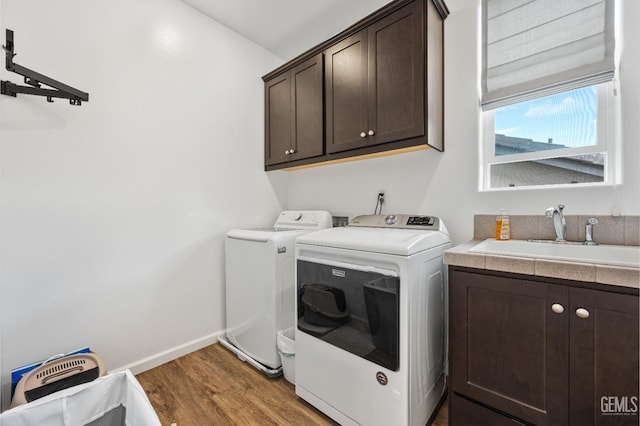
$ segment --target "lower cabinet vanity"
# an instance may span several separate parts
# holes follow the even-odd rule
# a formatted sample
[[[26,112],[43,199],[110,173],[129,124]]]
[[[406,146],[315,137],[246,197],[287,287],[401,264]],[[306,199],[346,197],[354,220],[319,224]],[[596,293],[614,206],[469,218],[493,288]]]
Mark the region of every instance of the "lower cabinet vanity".
[[[505,425],[524,424],[547,425],[639,425],[639,304],[638,289],[500,272],[449,265],[449,304],[450,348],[449,425]]]

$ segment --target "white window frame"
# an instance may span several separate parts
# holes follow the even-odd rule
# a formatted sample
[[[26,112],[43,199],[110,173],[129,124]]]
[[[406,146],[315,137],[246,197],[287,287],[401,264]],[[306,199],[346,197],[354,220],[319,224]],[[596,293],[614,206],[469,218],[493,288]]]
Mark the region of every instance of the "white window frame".
[[[597,116],[597,144],[591,146],[550,150],[495,156],[495,110],[481,111],[481,139],[479,156],[480,160],[479,177],[479,192],[549,188],[555,188],[615,185],[620,183],[621,172],[619,168],[619,142],[616,117],[619,107],[619,98],[616,94],[616,80],[610,82],[599,84],[597,92],[598,111]],[[549,184],[491,188],[491,165],[572,156],[601,152],[605,153],[604,176],[602,182],[596,182],[569,184]]]

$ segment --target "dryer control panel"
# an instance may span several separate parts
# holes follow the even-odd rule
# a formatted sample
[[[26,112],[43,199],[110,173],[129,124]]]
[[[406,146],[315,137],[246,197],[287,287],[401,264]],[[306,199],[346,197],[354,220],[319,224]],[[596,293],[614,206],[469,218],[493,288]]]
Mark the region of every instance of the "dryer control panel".
[[[390,214],[388,215],[364,215],[354,218],[348,226],[371,227],[394,228],[414,229],[435,230],[440,230],[440,222],[439,218],[432,216],[397,214]]]

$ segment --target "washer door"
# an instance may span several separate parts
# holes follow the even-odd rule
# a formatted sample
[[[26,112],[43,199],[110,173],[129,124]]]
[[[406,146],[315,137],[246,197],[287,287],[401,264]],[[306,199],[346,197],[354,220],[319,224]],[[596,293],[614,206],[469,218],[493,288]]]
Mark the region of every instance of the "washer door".
[[[399,365],[399,279],[394,273],[387,275],[381,272],[374,272],[353,266],[346,266],[316,263],[312,261],[297,259],[298,329],[314,337],[393,371],[398,371]]]

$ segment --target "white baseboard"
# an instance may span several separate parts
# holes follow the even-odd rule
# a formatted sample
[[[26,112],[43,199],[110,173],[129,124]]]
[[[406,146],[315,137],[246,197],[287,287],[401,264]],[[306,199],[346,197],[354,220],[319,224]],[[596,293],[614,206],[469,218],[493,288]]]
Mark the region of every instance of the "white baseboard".
[[[135,375],[151,369],[163,364],[171,361],[198,350],[218,342],[218,337],[225,334],[225,329],[214,333],[161,352],[130,364],[109,370],[110,374],[128,369]]]

